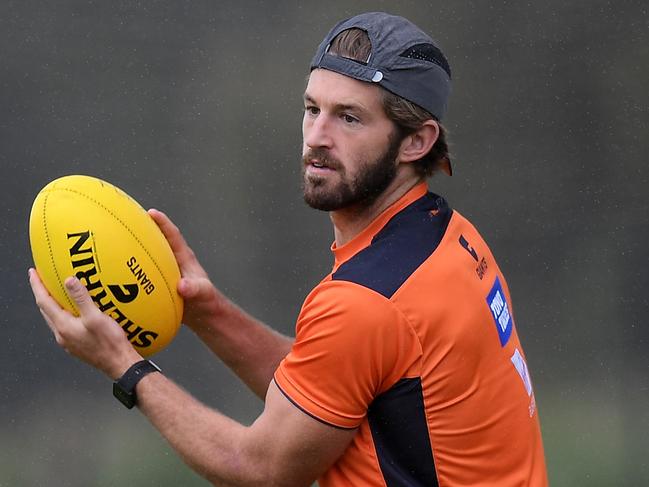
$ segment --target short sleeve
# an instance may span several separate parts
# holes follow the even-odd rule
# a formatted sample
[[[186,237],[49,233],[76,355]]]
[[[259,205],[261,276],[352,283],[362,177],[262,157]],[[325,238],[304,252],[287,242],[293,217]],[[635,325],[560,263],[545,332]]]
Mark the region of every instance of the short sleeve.
[[[418,338],[404,317],[389,299],[365,287],[346,281],[326,281],[318,286],[305,301],[296,325],[296,339],[290,352],[275,372],[275,381],[283,393],[298,407],[315,418],[337,427],[354,428],[360,424],[374,398],[401,378],[413,373],[420,363],[421,349]]]

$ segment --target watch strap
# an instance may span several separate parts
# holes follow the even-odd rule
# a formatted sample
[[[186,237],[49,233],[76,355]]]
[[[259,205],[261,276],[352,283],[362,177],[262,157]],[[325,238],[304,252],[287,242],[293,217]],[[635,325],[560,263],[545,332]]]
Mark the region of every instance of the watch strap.
[[[135,392],[135,388],[141,379],[150,373],[155,372],[161,372],[161,370],[156,364],[149,360],[142,360],[132,365],[121,377],[114,382],[113,387],[113,395],[129,409],[133,408],[137,402],[137,398]]]

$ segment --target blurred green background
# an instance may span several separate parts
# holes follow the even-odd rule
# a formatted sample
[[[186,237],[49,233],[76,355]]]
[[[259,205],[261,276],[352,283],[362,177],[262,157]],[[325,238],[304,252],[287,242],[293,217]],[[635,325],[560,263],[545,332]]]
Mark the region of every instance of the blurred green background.
[[[555,486],[649,486],[649,445],[648,210],[647,197],[649,25],[646,2],[640,0],[516,2],[439,1],[274,2],[198,1],[0,1],[0,253],[1,366],[0,383],[0,486],[196,486],[208,484],[188,470],[138,411],[128,412],[112,398],[110,381],[60,351],[37,311],[27,284],[26,268],[31,264],[27,228],[31,201],[42,186],[60,175],[79,173],[101,177],[123,188],[144,206],[162,208],[177,222],[214,280],[237,303],[281,331],[291,333],[303,297],[330,267],[332,233],[327,215],[307,209],[301,201],[299,175],[301,96],[308,64],[317,44],[336,21],[365,10],[383,10],[409,17],[440,42],[453,68],[454,90],[447,120],[454,157],[454,176],[433,178],[430,186],[475,223],[490,244],[511,286],[518,327],[535,385],[551,482]],[[167,374],[205,402],[247,424],[253,421],[262,405],[184,329],[171,346],[155,358]]]

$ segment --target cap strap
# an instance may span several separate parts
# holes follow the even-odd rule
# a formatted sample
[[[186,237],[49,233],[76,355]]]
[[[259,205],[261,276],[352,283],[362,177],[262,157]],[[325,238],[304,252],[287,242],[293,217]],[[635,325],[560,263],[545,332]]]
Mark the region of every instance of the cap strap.
[[[370,67],[351,59],[340,56],[329,54],[325,52],[318,63],[311,68],[320,68],[328,69],[359,80],[369,82],[380,82],[383,77],[382,73],[374,68]]]

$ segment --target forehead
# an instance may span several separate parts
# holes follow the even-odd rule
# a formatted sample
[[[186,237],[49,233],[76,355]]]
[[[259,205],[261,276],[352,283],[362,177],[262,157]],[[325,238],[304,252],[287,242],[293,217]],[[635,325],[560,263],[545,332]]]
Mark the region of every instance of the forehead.
[[[357,80],[347,76],[325,69],[315,69],[310,74],[304,96],[322,106],[330,105],[335,106],[352,106],[373,112],[383,112],[381,90],[379,86]]]

